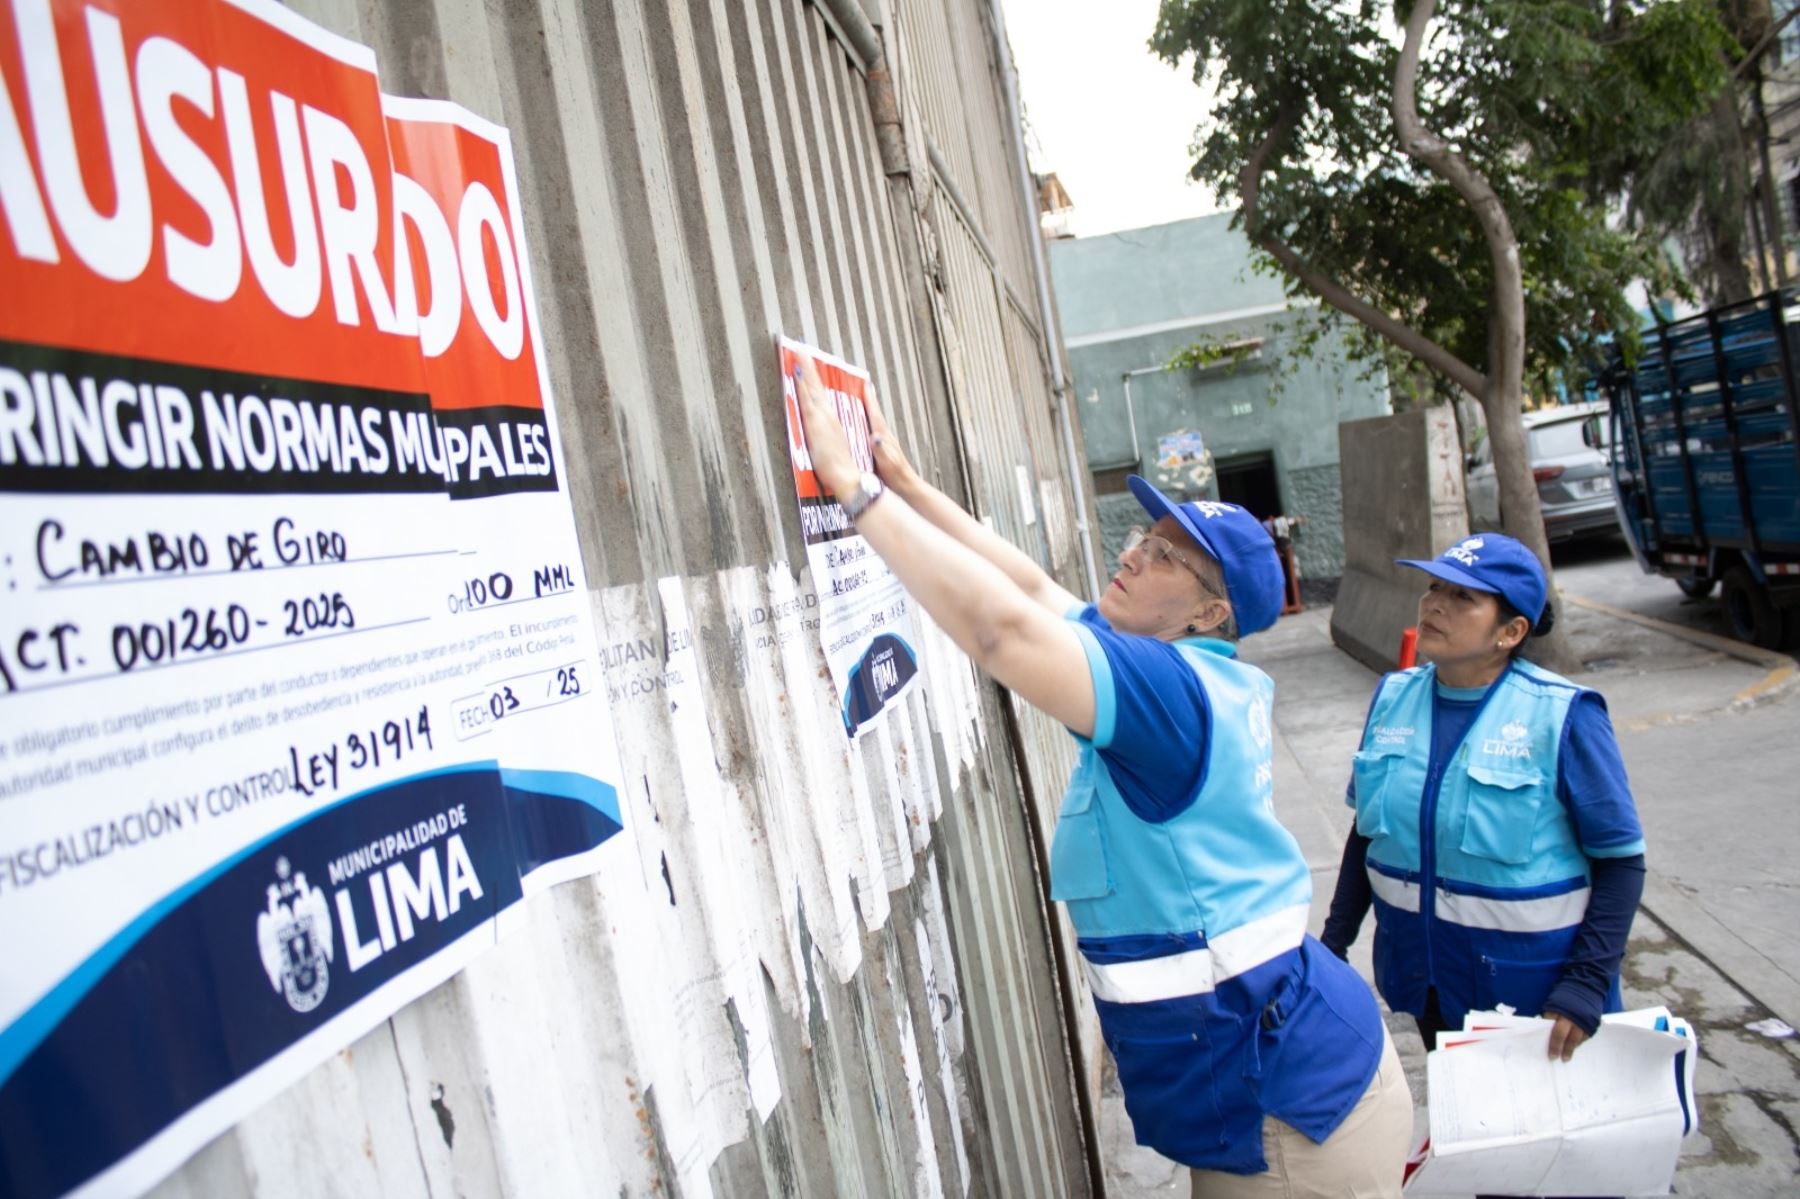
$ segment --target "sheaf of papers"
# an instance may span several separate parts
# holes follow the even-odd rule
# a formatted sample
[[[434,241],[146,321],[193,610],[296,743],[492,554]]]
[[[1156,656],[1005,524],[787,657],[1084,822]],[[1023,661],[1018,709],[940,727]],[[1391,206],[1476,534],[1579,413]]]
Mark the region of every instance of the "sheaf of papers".
[[[1694,1130],[1698,1115],[1693,1083],[1698,1044],[1688,1023],[1661,1007],[1605,1016],[1600,1030],[1565,1063],[1548,1055],[1551,1020],[1499,1012],[1469,1013],[1463,1031],[1439,1033],[1436,1050],[1427,1056],[1429,1136],[1421,1161],[1410,1171],[1404,1192],[1410,1197],[1496,1193],[1527,1195],[1619,1194],[1636,1196],[1668,1194],[1684,1136]]]

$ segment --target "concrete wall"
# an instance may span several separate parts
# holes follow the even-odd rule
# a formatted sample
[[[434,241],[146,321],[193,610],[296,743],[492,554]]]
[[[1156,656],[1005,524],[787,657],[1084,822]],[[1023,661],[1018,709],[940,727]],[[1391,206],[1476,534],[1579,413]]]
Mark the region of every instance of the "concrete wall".
[[[1342,573],[1344,561],[1344,512],[1340,490],[1340,471],[1336,462],[1323,466],[1287,471],[1281,481],[1290,512],[1307,516],[1308,522],[1294,542],[1303,580],[1337,579]],[[1127,491],[1096,496],[1099,538],[1106,568],[1112,567],[1131,527],[1147,523],[1143,510]],[[1151,474],[1151,478],[1172,495],[1180,487],[1169,485],[1167,474]],[[1210,484],[1204,494],[1211,494]]]
[[[1439,406],[1386,417],[1350,422],[1340,426],[1345,542],[1345,567],[1333,611],[1331,633],[1336,644],[1375,670],[1394,670],[1403,630],[1416,623],[1417,601],[1427,581],[1419,571],[1394,565],[1396,559],[1431,559],[1468,535],[1464,477],[1455,421],[1449,407]]]
[[[1095,1188],[1084,1086],[1099,1062],[1083,1041],[1058,920],[1044,893],[1043,839],[1070,755],[1069,739],[977,679],[947,641],[927,635],[925,686],[856,746],[836,736],[817,646],[779,655],[746,630],[756,610],[808,589],[787,460],[773,337],[785,331],[864,365],[924,473],[1015,537],[1078,593],[1082,504],[1073,488],[1031,268],[1036,225],[1015,172],[1017,152],[987,0],[911,0],[819,6],[798,0],[298,0],[298,12],[376,50],[388,91],[453,100],[511,129],[568,475],[600,634],[608,643],[692,626],[698,704],[614,702],[630,829],[647,849],[646,873],[579,879],[542,896],[498,947],[331,1059],[179,1167],[159,1195],[1085,1195]],[[721,901],[698,881],[714,862],[731,861],[744,881]],[[657,1034],[674,1012],[685,1035]]]
[[[1283,511],[1309,520],[1294,542],[1303,576],[1336,577],[1343,563],[1341,505],[1336,492],[1337,422],[1384,414],[1389,410],[1385,379],[1348,360],[1343,330],[1333,329],[1304,351],[1296,345],[1304,329],[1318,321],[1318,309],[1290,309],[1278,280],[1253,270],[1249,243],[1229,226],[1229,213],[1103,236],[1050,243],[1058,300],[1091,465],[1097,471],[1131,467],[1166,489],[1194,495],[1217,494],[1211,470],[1204,464],[1164,472],[1156,463],[1159,436],[1191,430],[1201,433],[1212,464],[1263,454],[1272,456]],[[1263,339],[1260,357],[1236,366],[1169,372],[1158,369],[1186,345]],[[1137,523],[1129,498],[1100,497],[1102,538]]]
[[[1231,213],[1218,214],[1092,237],[1062,240],[1051,243],[1053,267],[1058,288],[1058,304],[1065,337],[1073,350],[1088,336],[1155,325],[1186,317],[1211,316],[1234,310],[1281,307],[1286,298],[1279,278],[1255,270],[1250,242],[1230,227]]]
[[[1100,537],[1106,564],[1110,568],[1115,566],[1126,536],[1132,527],[1148,524],[1143,510],[1129,492],[1117,492],[1096,497]]]

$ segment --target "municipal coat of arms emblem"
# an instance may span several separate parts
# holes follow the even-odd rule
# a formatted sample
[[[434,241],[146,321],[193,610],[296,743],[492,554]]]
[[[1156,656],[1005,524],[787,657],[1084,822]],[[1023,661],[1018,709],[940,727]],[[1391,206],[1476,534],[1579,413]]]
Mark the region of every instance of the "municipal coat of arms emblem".
[[[329,984],[328,962],[334,957],[335,947],[331,917],[325,895],[320,888],[308,885],[304,872],[293,872],[285,856],[276,862],[277,882],[267,887],[267,907],[257,918],[256,934],[262,963],[271,986],[298,1013],[310,1012],[322,1002]]]
[[[1259,748],[1267,747],[1271,740],[1271,723],[1269,705],[1259,697],[1251,700],[1248,712],[1249,731],[1254,744]]]

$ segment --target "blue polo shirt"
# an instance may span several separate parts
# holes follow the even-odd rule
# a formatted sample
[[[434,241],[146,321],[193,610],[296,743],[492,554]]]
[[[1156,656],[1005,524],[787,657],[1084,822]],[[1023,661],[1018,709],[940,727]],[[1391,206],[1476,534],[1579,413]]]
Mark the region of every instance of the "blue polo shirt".
[[[1140,819],[1159,823],[1177,816],[1194,802],[1203,779],[1212,709],[1199,679],[1174,644],[1117,633],[1090,603],[1073,615],[1087,652],[1095,688],[1096,720],[1091,742],[1107,765],[1124,801]],[[1192,642],[1227,657],[1236,657],[1236,647],[1228,641],[1196,637]]]

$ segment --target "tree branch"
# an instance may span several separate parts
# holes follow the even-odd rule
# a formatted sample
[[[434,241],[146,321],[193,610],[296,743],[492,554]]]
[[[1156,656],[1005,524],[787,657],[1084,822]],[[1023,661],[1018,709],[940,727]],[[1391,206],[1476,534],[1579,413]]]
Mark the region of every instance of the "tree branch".
[[[1438,344],[1350,291],[1343,285],[1264,227],[1258,206],[1261,178],[1281,145],[1297,124],[1297,114],[1291,108],[1283,112],[1272,129],[1246,160],[1239,173],[1239,188],[1245,232],[1250,239],[1329,305],[1350,316],[1444,376],[1478,399],[1487,387],[1487,377]]]
[[[1763,35],[1745,54],[1731,72],[1734,79],[1740,76],[1753,65],[1757,64],[1786,27],[1800,15],[1800,8],[1796,8],[1777,19]]]
[[[1419,119],[1416,94],[1419,63],[1425,32],[1434,14],[1436,0],[1415,0],[1405,31],[1405,39],[1393,79],[1393,109],[1396,131],[1403,151],[1448,182],[1470,206],[1489,246],[1493,271],[1489,375],[1499,397],[1519,397],[1522,388],[1525,320],[1522,274],[1517,239],[1503,205],[1489,181]]]

